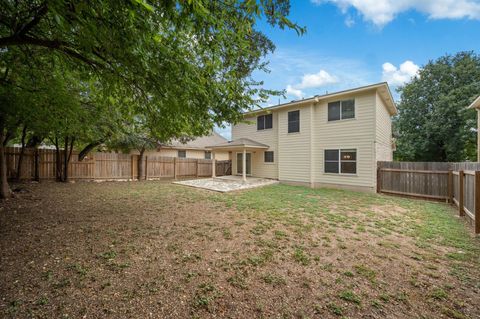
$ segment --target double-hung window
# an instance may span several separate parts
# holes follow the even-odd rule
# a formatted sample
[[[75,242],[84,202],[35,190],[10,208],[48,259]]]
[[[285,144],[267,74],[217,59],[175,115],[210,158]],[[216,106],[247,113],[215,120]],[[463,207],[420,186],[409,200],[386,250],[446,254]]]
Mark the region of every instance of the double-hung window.
[[[298,110],[294,111],[288,112],[288,133],[295,133],[300,131],[300,112],[301,111]]]
[[[204,156],[205,159],[209,160],[211,159],[211,155],[212,155],[211,151],[205,151]]]
[[[257,130],[261,130],[270,129],[273,127],[273,115],[271,114],[267,114],[265,115],[261,115],[257,117]]]
[[[324,173],[347,174],[356,174],[357,170],[357,149],[331,149],[329,150],[325,150],[324,157]]]
[[[355,102],[354,98],[349,100],[337,101],[328,103],[328,121],[333,121],[356,118],[355,117]]]

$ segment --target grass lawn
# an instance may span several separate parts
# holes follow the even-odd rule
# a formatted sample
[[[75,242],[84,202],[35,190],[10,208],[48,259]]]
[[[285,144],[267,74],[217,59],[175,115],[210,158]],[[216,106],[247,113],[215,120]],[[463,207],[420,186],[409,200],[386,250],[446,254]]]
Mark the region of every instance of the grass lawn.
[[[480,318],[480,241],[456,214],[453,208],[445,204],[345,191],[276,185],[237,193],[220,194],[159,182],[118,182],[114,183],[78,183],[70,184],[48,183],[25,185],[29,191],[0,204],[0,317],[71,318],[428,318]]]

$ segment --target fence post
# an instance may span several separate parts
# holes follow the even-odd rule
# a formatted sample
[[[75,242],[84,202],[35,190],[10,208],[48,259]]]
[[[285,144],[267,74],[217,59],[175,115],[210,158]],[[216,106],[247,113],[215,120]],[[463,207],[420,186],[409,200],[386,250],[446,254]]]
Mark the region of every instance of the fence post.
[[[131,155],[130,159],[131,161],[131,178],[133,182],[134,179],[134,156],[136,155]]]
[[[173,167],[174,173],[174,179],[177,179],[177,175],[176,164],[176,158],[175,156],[173,161],[174,165]]]
[[[198,173],[199,163],[199,159],[196,159],[195,164],[196,162],[196,174],[195,175],[197,179],[198,177]]]
[[[145,156],[145,169],[144,167],[145,173],[145,180],[149,179],[148,178],[148,165],[147,167],[148,161],[148,156]]]
[[[459,214],[460,216],[464,216],[464,172],[463,170],[459,170],[459,200],[458,198],[459,204]]]
[[[96,162],[95,153],[92,153],[92,180],[95,180],[96,178]]]
[[[451,169],[449,169],[448,174],[448,201],[449,203],[453,203],[453,173]]]
[[[475,171],[475,194],[474,215],[474,226],[475,234],[479,234],[480,232],[480,171]]]
[[[381,192],[381,170],[380,166],[377,166],[377,185],[376,185],[377,187],[376,192],[379,193]]]

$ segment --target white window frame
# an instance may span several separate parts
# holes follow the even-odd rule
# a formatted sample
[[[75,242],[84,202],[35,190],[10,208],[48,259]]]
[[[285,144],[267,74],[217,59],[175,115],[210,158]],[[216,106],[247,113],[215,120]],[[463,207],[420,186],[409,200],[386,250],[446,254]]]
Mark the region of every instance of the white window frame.
[[[357,112],[356,111],[356,99],[354,98],[350,99],[338,100],[335,101],[329,102],[327,104],[327,123],[329,123],[341,121],[347,121],[356,119]],[[351,101],[352,99],[354,103],[354,117],[344,119],[342,116],[343,102],[347,101]],[[335,103],[336,102],[340,102],[340,119],[336,120],[329,120],[329,109],[328,105],[331,103]]]
[[[180,158],[187,158],[187,151],[185,150],[177,150],[177,157]],[[181,157],[180,154],[180,152],[185,152],[185,157]]]
[[[287,112],[287,134],[299,134],[301,131],[301,110],[299,109],[295,110],[292,110]],[[290,130],[289,126],[290,122],[289,118],[289,114],[294,112],[298,112],[298,131],[292,132],[288,131]]]
[[[325,174],[336,175],[357,176],[358,174],[358,159],[359,161],[358,153],[358,149],[354,148],[327,148],[329,149],[324,149],[324,154],[323,173]],[[326,172],[325,169],[326,165],[324,164],[327,162],[337,162],[337,161],[330,161],[332,160],[327,161],[325,157],[325,152],[327,151],[337,151],[338,153],[338,171],[337,173],[330,172]],[[342,162],[355,162],[355,168],[356,172],[354,173],[345,173],[341,172],[341,167]],[[356,155],[356,160],[342,160],[341,155],[342,150],[343,152],[348,151],[352,152],[354,151]]]

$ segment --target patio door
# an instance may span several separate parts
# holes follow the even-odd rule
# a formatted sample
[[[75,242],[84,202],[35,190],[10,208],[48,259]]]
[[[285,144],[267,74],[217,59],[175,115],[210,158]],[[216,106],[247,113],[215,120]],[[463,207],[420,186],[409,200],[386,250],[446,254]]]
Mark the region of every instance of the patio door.
[[[243,153],[237,153],[237,174],[241,175],[242,173],[243,175]],[[246,153],[246,175],[251,175],[251,153]]]

